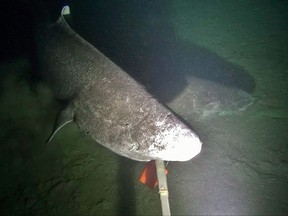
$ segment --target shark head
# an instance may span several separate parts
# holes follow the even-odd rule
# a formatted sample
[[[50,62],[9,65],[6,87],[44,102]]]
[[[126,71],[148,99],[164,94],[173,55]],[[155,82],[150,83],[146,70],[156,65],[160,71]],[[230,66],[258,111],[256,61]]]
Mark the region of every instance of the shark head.
[[[138,141],[138,148],[130,150],[129,155],[130,157],[134,157],[130,154],[133,153],[138,159],[142,160],[148,157],[150,161],[151,160],[181,161],[187,161],[199,154],[201,150],[202,144],[197,134],[175,116],[170,113],[166,117],[161,119],[160,115],[156,120],[153,116],[154,121],[149,121],[148,117],[144,123],[135,130],[137,131],[136,135],[137,139],[132,141]],[[152,125],[146,125],[150,123]],[[146,130],[142,130],[143,127]]]

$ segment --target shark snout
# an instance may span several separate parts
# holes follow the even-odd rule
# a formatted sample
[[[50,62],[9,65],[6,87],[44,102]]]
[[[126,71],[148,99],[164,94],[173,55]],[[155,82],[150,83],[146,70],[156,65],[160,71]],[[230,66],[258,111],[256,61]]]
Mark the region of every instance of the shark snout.
[[[202,147],[202,143],[197,135],[193,133],[188,134],[190,135],[185,134],[187,135],[179,136],[176,140],[174,145],[171,145],[175,147],[170,149],[171,153],[174,152],[172,155],[170,160],[173,161],[186,161],[190,160],[200,153]]]
[[[165,131],[160,135],[156,136],[156,144],[162,148],[158,148],[158,151],[154,151],[155,155],[158,159],[170,161],[187,161],[191,159],[200,153],[202,147],[202,143],[196,133],[180,124]]]

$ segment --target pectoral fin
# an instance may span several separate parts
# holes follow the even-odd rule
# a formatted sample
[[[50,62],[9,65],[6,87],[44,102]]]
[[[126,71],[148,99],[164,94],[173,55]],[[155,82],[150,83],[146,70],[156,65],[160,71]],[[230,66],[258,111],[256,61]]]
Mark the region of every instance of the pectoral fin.
[[[46,143],[49,143],[57,132],[63,127],[67,124],[74,121],[74,113],[71,107],[69,106],[63,110],[59,112],[56,118],[56,120],[54,124],[54,127],[51,134],[47,140]]]

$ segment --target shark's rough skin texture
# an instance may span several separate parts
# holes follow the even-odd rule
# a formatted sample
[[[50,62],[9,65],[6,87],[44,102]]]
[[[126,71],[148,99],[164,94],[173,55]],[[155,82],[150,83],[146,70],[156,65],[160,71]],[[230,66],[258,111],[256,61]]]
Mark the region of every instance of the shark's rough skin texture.
[[[185,161],[189,160],[198,154],[201,150],[202,144],[195,132],[180,120],[167,108],[160,103],[154,98],[138,83],[124,71],[105,56],[98,50],[82,38],[72,30],[62,15],[55,24],[50,27],[47,31],[39,45],[40,55],[40,63],[44,76],[52,88],[56,97],[60,99],[69,100],[70,102],[65,111],[65,112],[70,119],[74,119],[80,130],[88,134],[97,142],[118,154],[137,161],[161,160],[174,161]]]

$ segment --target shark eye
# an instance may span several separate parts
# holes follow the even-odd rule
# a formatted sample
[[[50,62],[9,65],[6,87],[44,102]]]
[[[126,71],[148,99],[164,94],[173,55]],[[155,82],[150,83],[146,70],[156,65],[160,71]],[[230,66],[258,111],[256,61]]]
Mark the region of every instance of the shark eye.
[[[130,149],[128,150],[131,151],[138,151],[140,146],[139,145],[138,143],[133,143]]]

